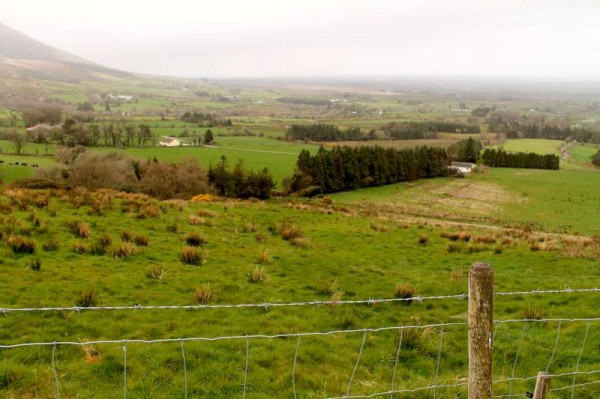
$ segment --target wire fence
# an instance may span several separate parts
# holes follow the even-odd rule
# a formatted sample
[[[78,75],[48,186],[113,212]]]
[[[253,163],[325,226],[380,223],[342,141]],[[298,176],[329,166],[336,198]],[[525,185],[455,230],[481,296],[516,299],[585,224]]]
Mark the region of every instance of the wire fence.
[[[290,396],[296,399],[307,395],[307,384],[301,383],[304,376],[318,371],[301,362],[309,340],[324,337],[355,337],[351,342],[358,342],[354,364],[347,365],[348,377],[346,381],[328,389],[333,395],[322,389],[311,392],[310,397],[322,397],[328,399],[389,397],[433,397],[434,399],[462,395],[467,391],[467,372],[464,362],[458,364],[458,369],[443,370],[453,364],[449,359],[461,345],[465,351],[467,323],[462,321],[440,323],[395,325],[372,328],[362,328],[268,334],[246,334],[215,336],[199,336],[153,339],[122,339],[38,342],[0,343],[1,351],[51,348],[50,364],[55,398],[61,398],[61,385],[68,376],[60,372],[59,352],[69,347],[109,346],[122,349],[122,397],[127,398],[131,383],[128,379],[132,348],[147,345],[177,345],[183,378],[181,391],[183,397],[198,397],[189,378],[198,373],[198,364],[190,363],[189,346],[196,343],[239,342],[243,344],[243,352],[241,387],[228,396],[261,397],[251,383],[253,350],[264,341],[292,341],[291,364],[286,378]],[[574,318],[495,319],[493,337],[497,372],[493,384],[495,398],[528,397],[537,378],[536,370],[545,370],[554,381],[555,386],[549,391],[558,398],[592,397],[589,391],[600,392],[600,357],[597,352],[600,345],[600,318]],[[308,301],[304,302],[195,305],[74,307],[4,308],[0,310],[7,317],[11,314],[39,312],[81,311],[226,309],[346,305],[369,305],[410,301],[449,300],[468,300],[468,294],[452,295],[420,296],[409,298],[374,299],[346,301]],[[428,366],[418,366],[431,372],[429,376],[418,378],[406,378],[407,370],[414,365],[408,363],[415,358],[406,356],[414,343],[409,340],[415,331],[432,338],[421,349],[421,356],[427,357]],[[599,288],[561,289],[494,293],[497,298],[536,295],[565,295],[574,293],[591,294],[600,292]],[[377,336],[381,342],[389,339],[390,333],[398,342],[391,350],[379,350],[374,357],[370,341]],[[375,375],[380,379],[359,378],[359,374],[364,376]],[[0,392],[4,388],[0,374]],[[282,370],[271,370],[278,374]]]

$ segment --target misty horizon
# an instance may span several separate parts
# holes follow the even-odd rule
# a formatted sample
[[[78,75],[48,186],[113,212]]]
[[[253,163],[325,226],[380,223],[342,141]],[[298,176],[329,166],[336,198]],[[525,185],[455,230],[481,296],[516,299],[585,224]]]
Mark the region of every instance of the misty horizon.
[[[250,3],[232,0],[209,5],[178,0],[169,1],[125,2],[113,1],[77,3],[61,0],[50,3],[38,0],[5,0],[0,6],[3,23],[41,42],[109,67],[138,73],[197,78],[257,78],[366,76],[387,77],[517,77],[542,79],[595,80],[600,77],[599,33],[595,20],[600,4],[579,0],[566,5],[557,1],[495,1],[483,3],[467,0],[429,2],[376,0],[368,3],[357,1],[298,1],[278,2],[263,0]]]

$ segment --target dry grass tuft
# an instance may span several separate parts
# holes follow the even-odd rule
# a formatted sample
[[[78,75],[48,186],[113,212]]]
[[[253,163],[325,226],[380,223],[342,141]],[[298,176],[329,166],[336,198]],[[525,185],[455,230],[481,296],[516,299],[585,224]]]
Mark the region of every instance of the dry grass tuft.
[[[196,232],[190,232],[186,234],[185,240],[188,245],[191,246],[197,247],[202,245],[206,242],[202,235],[200,233]]]
[[[213,294],[209,284],[206,284],[201,287],[196,289],[193,296],[194,300],[194,303],[199,305],[202,304],[208,304],[212,298]]]
[[[185,264],[199,266],[205,264],[207,260],[207,255],[205,251],[200,251],[194,247],[185,247],[181,250],[180,257],[181,261]]]
[[[256,265],[254,269],[249,275],[249,282],[254,283],[260,283],[265,282],[268,277],[268,275],[265,268],[260,266]]]
[[[146,268],[145,272],[145,276],[148,278],[160,280],[164,277],[164,272],[163,268],[157,265],[151,265]]]
[[[259,255],[257,259],[257,263],[263,265],[267,265],[272,264],[273,260],[273,258],[269,255],[267,250],[265,249],[263,249],[263,250]]]
[[[124,242],[122,245],[117,248],[116,247],[113,251],[113,256],[118,259],[121,259],[130,256],[134,254],[136,250],[134,246],[130,243]]]
[[[390,229],[389,228],[387,225],[375,223],[371,223],[370,228],[374,231],[378,232],[385,233],[389,232]]]
[[[404,299],[406,300],[402,302],[406,304],[406,305],[410,305],[415,294],[417,290],[413,286],[408,283],[397,283],[395,287],[394,294],[395,298]]]
[[[93,307],[98,305],[99,299],[99,295],[95,289],[89,289],[82,292],[76,297],[75,305],[79,307]]]

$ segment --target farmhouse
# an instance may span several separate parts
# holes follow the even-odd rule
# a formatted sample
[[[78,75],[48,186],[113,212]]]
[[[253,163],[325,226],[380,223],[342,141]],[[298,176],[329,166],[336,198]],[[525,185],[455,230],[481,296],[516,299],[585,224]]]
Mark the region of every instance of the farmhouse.
[[[476,165],[476,164],[472,163],[462,162],[452,162],[450,168],[451,169],[456,170],[462,173],[470,173]]]
[[[174,137],[165,137],[163,136],[159,142],[160,147],[161,146],[172,147],[180,146],[181,144],[180,140]]]

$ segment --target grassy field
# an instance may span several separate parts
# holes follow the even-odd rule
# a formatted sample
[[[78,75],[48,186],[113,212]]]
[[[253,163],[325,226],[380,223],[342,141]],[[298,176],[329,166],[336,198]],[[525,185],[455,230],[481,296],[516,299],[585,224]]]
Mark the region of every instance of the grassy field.
[[[70,306],[83,301],[82,293],[99,305],[194,305],[194,292],[210,286],[210,304],[223,304],[381,298],[392,298],[397,282],[411,285],[420,296],[466,293],[468,266],[475,261],[489,261],[496,271],[496,291],[573,287],[598,287],[597,258],[576,257],[566,249],[574,242],[513,230],[490,231],[483,228],[436,227],[428,223],[400,223],[373,208],[369,216],[349,205],[324,201],[219,202],[205,205],[154,201],[142,197],[104,192],[87,194],[74,192],[36,193],[10,191],[0,198],[3,211],[2,307]],[[466,302],[455,299],[398,304],[285,308],[165,310],[11,313],[0,319],[1,343],[143,339],[234,336],[340,330],[465,321]],[[299,397],[343,396],[356,360],[363,333],[301,338],[297,357],[296,386]],[[123,343],[57,346],[54,357],[62,397],[94,396],[101,391],[106,398],[123,396]],[[184,343],[190,397],[226,398],[242,394],[247,340],[242,338],[224,341]],[[184,374],[180,342],[157,344],[127,344],[127,397],[166,398],[182,395]],[[556,325],[515,323],[498,326],[495,344],[495,378],[510,377],[515,363],[515,376],[532,376],[548,359],[556,334]],[[247,390],[248,398],[293,397],[290,379],[297,339],[249,339]],[[8,397],[53,396],[52,346],[1,350],[0,392]],[[441,331],[438,327],[406,330],[397,368],[396,389],[429,385],[435,373]],[[389,389],[399,338],[394,330],[367,334],[351,393],[368,394]],[[494,310],[498,319],[520,319],[534,310],[544,317],[594,317],[599,300],[595,294],[570,294],[567,298],[550,296],[504,297],[498,300]],[[439,369],[438,383],[455,383],[466,376],[466,328],[445,327]],[[563,326],[560,348],[550,365],[553,372],[571,371],[575,366],[586,324],[572,323]],[[190,233],[200,234],[205,263],[199,266],[183,264],[179,257]],[[36,241],[35,254],[15,254],[8,246],[10,236]],[[581,359],[580,370],[597,369],[600,365],[598,353],[589,349]],[[589,348],[598,344],[600,328],[594,323],[589,332]],[[459,396],[462,388],[439,389],[441,397]],[[470,242],[445,239],[452,232],[470,236]],[[517,343],[524,327],[528,329],[516,362]],[[41,263],[40,271],[26,267],[37,258]],[[583,388],[578,397],[591,398],[593,390]],[[530,384],[514,383],[513,390],[530,389]],[[509,385],[500,383],[495,393],[507,393]],[[427,398],[432,394],[426,391],[410,397]],[[131,238],[140,244],[126,243]]]
[[[537,139],[511,139],[505,141],[502,146],[505,151],[512,152],[532,152],[540,154],[558,154],[558,148],[565,142],[557,140]]]

